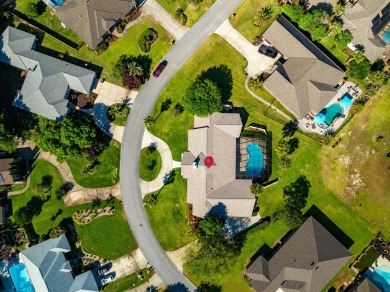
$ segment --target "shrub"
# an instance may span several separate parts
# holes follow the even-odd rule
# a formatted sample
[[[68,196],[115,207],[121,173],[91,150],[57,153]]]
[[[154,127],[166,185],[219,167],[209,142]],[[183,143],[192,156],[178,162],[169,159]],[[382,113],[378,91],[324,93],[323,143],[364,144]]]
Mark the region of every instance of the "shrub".
[[[353,37],[351,33],[347,30],[344,30],[337,34],[336,33],[335,40],[337,45],[341,50],[345,50],[347,47],[348,43],[349,43],[352,41]]]
[[[289,5],[284,5],[282,8],[282,12],[283,12],[294,22],[298,22],[304,15],[304,9],[302,6],[298,5],[291,5],[287,4]]]
[[[289,158],[285,155],[285,157],[284,155],[280,161],[280,163],[281,167],[286,168],[290,168],[291,166],[291,159]]]
[[[100,55],[106,51],[108,47],[107,43],[105,42],[103,42],[97,46],[95,50],[95,52],[99,55]]]
[[[121,21],[116,27],[116,29],[118,33],[122,33],[127,24],[127,22],[125,21]]]
[[[154,30],[151,28],[149,28],[141,34],[138,41],[139,47],[142,52],[147,53],[150,51],[150,47],[157,41],[158,37],[158,33]]]
[[[173,109],[174,115],[177,116],[179,116],[182,112],[183,114],[184,108],[180,103],[177,103]]]
[[[299,28],[303,30],[307,30],[312,27],[313,23],[313,15],[310,13],[306,13],[303,17],[299,19],[298,24]]]
[[[349,66],[351,76],[357,78],[361,80],[364,80],[367,76],[370,70],[370,64],[368,60],[363,61],[359,63],[358,64],[355,60],[351,62]]]
[[[320,24],[319,26],[314,29],[312,34],[311,36],[313,41],[316,41],[321,39],[327,36],[329,31],[326,25]]]
[[[32,2],[31,2],[27,4],[25,12],[26,16],[28,16],[30,18],[36,18],[40,15],[38,15],[37,4]]]
[[[185,14],[183,9],[182,8],[178,8],[175,13],[175,18],[183,25],[185,25],[187,21],[187,16]]]

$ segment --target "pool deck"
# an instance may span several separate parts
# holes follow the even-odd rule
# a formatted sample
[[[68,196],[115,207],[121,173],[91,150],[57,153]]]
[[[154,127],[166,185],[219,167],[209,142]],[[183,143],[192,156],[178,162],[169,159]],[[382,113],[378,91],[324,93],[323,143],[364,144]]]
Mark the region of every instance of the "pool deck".
[[[343,116],[335,119],[329,127],[325,129],[318,126],[314,121],[314,119],[306,118],[299,119],[298,127],[304,132],[309,133],[316,133],[322,135],[324,135],[329,132],[331,133],[337,130],[344,122],[347,118],[351,107],[347,108],[347,109],[343,108]],[[331,105],[335,103],[339,103],[338,99],[340,99],[347,92],[349,92],[353,98],[352,100],[353,102],[362,94],[362,90],[358,87],[356,93],[350,88],[357,86],[352,82],[346,81],[339,89],[335,96],[333,97],[325,107],[329,107]]]
[[[374,262],[370,268],[371,271],[373,271],[377,268],[379,267],[386,266],[390,268],[390,261],[385,258],[381,256],[379,256],[379,258]]]

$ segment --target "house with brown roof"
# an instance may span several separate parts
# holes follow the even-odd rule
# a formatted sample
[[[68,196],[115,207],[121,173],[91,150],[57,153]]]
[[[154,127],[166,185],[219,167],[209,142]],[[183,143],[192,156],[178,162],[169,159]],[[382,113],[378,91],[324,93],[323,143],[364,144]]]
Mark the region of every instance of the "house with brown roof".
[[[366,57],[373,62],[381,56],[385,49],[386,43],[383,38],[384,33],[387,32],[390,34],[390,2],[387,0],[359,0],[354,3],[348,2],[345,6],[345,14],[342,16],[344,28],[349,30],[353,36],[352,42],[356,47],[360,46],[364,51]]]
[[[15,184],[15,182],[22,180],[22,178],[23,174],[21,173],[20,168],[18,165],[20,161],[14,158],[4,157],[5,158],[0,158],[0,185],[10,185]]]
[[[281,246],[275,250],[271,256],[261,255],[251,261],[246,270],[246,274],[250,279],[250,285],[258,292],[290,292],[294,291],[309,292],[317,292],[322,290],[326,285],[349,260],[351,256],[350,252],[327,230],[313,217],[309,217],[299,229]]]
[[[338,85],[342,80],[344,76],[344,71],[327,56],[283,16],[279,16],[264,33],[262,36],[263,41],[278,50],[282,57],[276,64],[276,69],[264,82],[264,87],[273,95],[292,113],[299,119],[311,112],[315,114],[321,111],[331,100],[336,94]]]
[[[182,162],[181,172],[183,177],[187,179],[187,202],[192,205],[192,211],[194,216],[203,217],[215,206],[222,204],[226,207],[227,215],[231,217],[247,217],[251,216],[256,200],[250,189],[252,182],[252,178],[237,179],[237,155],[240,155],[239,142],[240,135],[243,125],[239,113],[215,113],[205,118],[194,117],[194,128],[188,131],[188,151],[182,154]]]
[[[130,13],[136,9],[136,4],[134,0],[66,0],[60,7],[55,10],[55,13],[67,27],[71,28],[91,49],[95,48],[114,28],[114,26]]]

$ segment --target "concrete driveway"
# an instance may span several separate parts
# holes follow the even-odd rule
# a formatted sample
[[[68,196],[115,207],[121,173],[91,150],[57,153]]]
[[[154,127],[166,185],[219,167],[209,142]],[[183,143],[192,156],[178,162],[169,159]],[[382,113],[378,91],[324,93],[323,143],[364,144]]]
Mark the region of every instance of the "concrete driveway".
[[[226,19],[218,28],[218,29],[214,32],[222,37],[242,55],[245,57],[248,62],[246,70],[249,76],[254,78],[258,75],[265,71],[270,70],[278,58],[273,59],[262,54],[258,53],[259,46],[254,46],[236,30],[233,28],[228,19]]]
[[[180,40],[183,36],[190,28],[183,26],[172,17],[156,0],[148,0],[142,5],[143,13],[147,15],[151,15],[159,24],[171,34],[176,41]]]

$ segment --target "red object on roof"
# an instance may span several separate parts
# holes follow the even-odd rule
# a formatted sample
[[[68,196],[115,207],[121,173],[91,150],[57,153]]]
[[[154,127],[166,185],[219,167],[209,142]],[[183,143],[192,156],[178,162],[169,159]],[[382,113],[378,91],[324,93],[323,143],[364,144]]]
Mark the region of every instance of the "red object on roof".
[[[212,156],[209,156],[205,157],[204,161],[207,167],[210,168],[214,162],[214,158]]]

